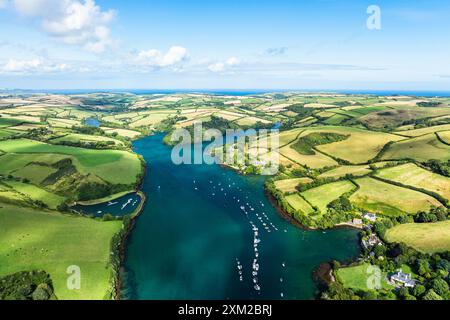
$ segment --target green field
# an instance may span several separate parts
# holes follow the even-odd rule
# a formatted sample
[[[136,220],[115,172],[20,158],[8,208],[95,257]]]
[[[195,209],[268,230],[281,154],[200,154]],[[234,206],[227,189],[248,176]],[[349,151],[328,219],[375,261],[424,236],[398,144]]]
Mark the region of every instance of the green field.
[[[302,184],[306,184],[312,182],[313,180],[309,178],[296,178],[292,179],[288,179],[280,180],[275,181],[275,185],[277,189],[284,193],[289,192],[295,192],[296,190],[297,185]]]
[[[445,132],[440,132],[436,133],[441,140],[445,143],[449,145],[450,145],[450,131],[443,131]]]
[[[8,127],[16,125],[20,123],[24,122],[24,121],[12,118],[8,118],[0,117],[0,128]]]
[[[50,274],[53,281],[56,296],[60,299],[85,299],[89,300],[105,298],[110,288],[111,269],[109,263],[111,237],[121,229],[122,222],[100,222],[89,218],[66,216],[60,214],[40,212],[30,209],[1,205],[0,210],[0,269],[0,276],[6,275],[25,270],[44,270]],[[68,290],[66,285],[68,275],[66,271],[68,267],[77,264],[81,269],[81,290]]]
[[[415,137],[425,135],[431,133],[450,130],[450,124],[445,124],[447,125],[442,125],[427,127],[419,129],[409,130],[399,132],[400,134],[405,135],[412,137]]]
[[[71,133],[64,136],[54,139],[53,139],[49,142],[53,143],[70,142],[76,143],[83,142],[111,142],[113,147],[114,146],[123,146],[123,142],[119,140],[107,137],[95,135],[91,135],[79,134]]]
[[[396,243],[401,242],[422,252],[430,253],[450,251],[450,220],[434,223],[408,224],[402,224],[388,230],[386,236],[389,242],[394,242]]]
[[[338,278],[342,283],[344,287],[356,290],[366,291],[370,290],[368,286],[373,285],[370,280],[370,277],[374,275],[374,267],[367,263],[359,265],[348,267],[340,268],[335,271]],[[382,272],[382,278],[379,284],[380,284],[382,289],[393,289],[394,287],[388,284],[386,280],[387,274]]]
[[[381,132],[376,132],[348,127],[319,127],[309,129],[302,134],[302,137],[312,132],[329,132],[344,135],[350,135],[346,140],[318,146],[317,149],[327,154],[337,158],[345,160],[353,164],[365,163],[370,160],[376,157],[377,155],[388,142],[404,139],[403,137]]]
[[[280,154],[293,161],[304,166],[315,169],[326,167],[332,167],[338,165],[337,161],[317,151],[314,155],[304,155],[299,153],[288,145],[280,149]]]
[[[340,181],[332,183],[326,184],[319,187],[313,188],[301,193],[304,198],[315,207],[318,207],[321,213],[324,214],[327,212],[327,205],[334,200],[338,199],[342,195],[355,189],[355,185],[349,181]]]
[[[444,198],[450,200],[450,178],[440,175],[419,167],[411,163],[381,170],[375,175],[379,177],[388,180],[398,182],[404,185],[407,185],[431,191],[440,195]]]
[[[292,194],[294,195],[289,195],[285,197],[285,198],[288,203],[294,210],[299,211],[300,211],[305,214],[309,214],[314,212],[314,209],[310,206],[308,202],[304,200],[301,196],[297,194]]]
[[[65,198],[52,193],[40,188],[33,185],[15,181],[7,181],[6,184],[19,193],[29,198],[34,201],[40,201],[44,203],[51,209],[55,209],[62,203],[66,200]]]
[[[136,178],[141,171],[141,165],[137,156],[129,152],[114,150],[101,150],[85,149],[73,147],[57,145],[53,145],[25,139],[0,141],[0,150],[9,153],[32,155],[35,154],[51,154],[71,156],[80,172],[85,173],[92,173],[107,181],[114,183],[119,183],[130,184],[136,182]]]
[[[327,171],[319,176],[319,178],[340,178],[346,176],[346,175],[361,176],[368,174],[372,172],[369,167],[370,166],[364,165],[359,165],[354,166],[343,166]]]
[[[440,206],[442,205],[435,199],[423,193],[389,184],[369,177],[363,177],[354,181],[360,186],[360,189],[351,196],[350,199],[355,205],[365,210],[390,216],[395,216],[402,213],[407,213],[414,214],[420,211],[428,211],[433,206]]]
[[[450,146],[439,141],[434,133],[394,143],[394,144],[389,147],[382,157],[382,159],[387,160],[413,159],[419,161],[426,161],[432,159],[445,161],[450,159]]]

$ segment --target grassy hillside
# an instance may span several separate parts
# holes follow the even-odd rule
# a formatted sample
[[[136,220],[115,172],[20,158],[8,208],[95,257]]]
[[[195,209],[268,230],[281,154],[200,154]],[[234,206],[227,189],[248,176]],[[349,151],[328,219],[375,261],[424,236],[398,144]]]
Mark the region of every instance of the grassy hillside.
[[[399,225],[387,231],[386,237],[389,242],[401,242],[416,249],[416,250],[427,253],[450,251],[450,221],[442,221],[444,222],[413,224],[407,224]]]
[[[355,181],[361,188],[351,196],[350,200],[357,206],[369,211],[388,215],[389,216],[395,216],[402,213],[407,213],[414,214],[420,211],[427,211],[433,206],[442,206],[437,200],[426,194],[405,188],[400,187],[368,177],[355,180]]]
[[[49,273],[53,281],[56,296],[60,299],[103,299],[107,294],[110,288],[110,282],[111,270],[109,265],[110,249],[110,243],[112,236],[120,230],[122,225],[121,221],[107,222],[100,222],[88,218],[67,216],[7,205],[1,205],[0,210],[0,268],[0,276],[6,275],[25,270],[44,270]],[[72,265],[78,265],[81,269],[81,289],[73,291],[67,289],[66,283],[68,275],[65,270]]]

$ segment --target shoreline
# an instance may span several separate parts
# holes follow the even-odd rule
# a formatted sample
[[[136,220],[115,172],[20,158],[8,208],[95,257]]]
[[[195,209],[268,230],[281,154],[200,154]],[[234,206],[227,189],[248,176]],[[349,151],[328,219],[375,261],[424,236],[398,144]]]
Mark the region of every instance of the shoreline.
[[[121,290],[124,283],[122,276],[124,268],[124,263],[126,255],[126,243],[132,232],[136,223],[137,218],[139,217],[142,212],[147,200],[146,195],[140,190],[136,192],[141,198],[141,201],[137,209],[131,214],[129,223],[126,227],[118,245],[119,263],[118,269],[116,272],[117,277],[113,280],[115,285],[114,295],[111,300],[121,300]]]
[[[279,214],[280,216],[293,225],[301,229],[309,231],[321,231],[339,229],[355,229],[360,231],[364,228],[356,226],[351,223],[345,222],[347,223],[340,223],[335,225],[330,229],[323,229],[315,228],[303,225],[288,213],[280,207],[276,199],[265,187],[264,192],[269,201]]]
[[[124,269],[124,263],[126,256],[126,247],[127,241],[131,234],[133,230],[136,223],[137,218],[140,216],[147,201],[147,197],[145,193],[141,190],[144,182],[144,180],[147,175],[147,163],[141,154],[135,152],[133,147],[132,152],[138,155],[142,165],[143,171],[136,186],[135,192],[141,197],[141,201],[138,207],[130,216],[130,220],[123,233],[121,237],[118,246],[119,264],[116,271],[116,278],[112,280],[114,285],[114,293],[112,296],[112,300],[121,300],[121,290],[124,283],[122,276]],[[144,138],[144,136],[140,136],[139,139],[134,139],[134,141]]]

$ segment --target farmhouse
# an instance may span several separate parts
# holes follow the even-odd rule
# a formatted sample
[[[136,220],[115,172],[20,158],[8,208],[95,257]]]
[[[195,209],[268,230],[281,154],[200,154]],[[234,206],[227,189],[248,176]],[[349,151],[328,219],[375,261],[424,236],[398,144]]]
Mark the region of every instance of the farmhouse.
[[[396,283],[403,286],[408,288],[412,288],[415,287],[416,283],[411,277],[411,274],[407,274],[400,271],[399,271],[390,276],[390,278],[391,282]]]
[[[365,249],[369,249],[377,245],[381,245],[382,243],[382,242],[378,237],[377,235],[373,234],[371,234],[368,239],[364,240],[362,240],[362,245]]]
[[[377,218],[376,214],[372,213],[366,213],[363,217],[363,218],[372,222],[374,222],[378,219]]]

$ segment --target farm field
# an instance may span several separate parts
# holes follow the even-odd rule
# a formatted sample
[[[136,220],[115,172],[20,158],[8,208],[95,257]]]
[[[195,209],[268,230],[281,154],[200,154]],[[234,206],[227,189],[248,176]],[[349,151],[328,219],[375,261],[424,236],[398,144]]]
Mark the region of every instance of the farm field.
[[[308,202],[298,194],[292,194],[294,195],[289,195],[285,197],[285,198],[288,203],[294,210],[299,211],[300,211],[305,214],[309,214],[314,212],[314,210]]]
[[[304,155],[299,153],[293,149],[289,145],[280,149],[280,154],[293,161],[307,167],[315,169],[327,167],[333,167],[339,164],[333,159],[321,153],[317,152],[313,155]]]
[[[338,182],[330,183],[322,186],[311,189],[301,193],[304,198],[310,203],[314,206],[318,207],[321,213],[324,214],[327,212],[327,205],[334,200],[338,198],[345,193],[350,192],[356,188],[350,181],[340,181]]]
[[[59,138],[53,139],[50,141],[51,143],[72,142],[76,143],[77,142],[108,142],[112,143],[113,146],[123,146],[123,142],[119,140],[114,139],[107,137],[95,135],[90,135],[80,134],[70,133],[66,135]]]
[[[433,205],[438,207],[442,205],[435,199],[423,193],[405,188],[400,187],[390,184],[368,177],[357,179],[354,181],[361,187],[349,199],[357,206],[368,211],[387,215],[388,216],[395,216],[403,212],[406,213],[414,214],[420,211],[428,211]]]
[[[450,130],[450,124],[445,124],[447,125],[441,125],[428,127],[419,129],[409,130],[398,132],[399,134],[408,136],[412,137],[416,137],[432,133]]]
[[[370,173],[373,171],[366,165],[361,165],[357,166],[341,166],[337,168],[327,171],[326,172],[319,175],[319,178],[339,178],[347,176],[345,175],[362,176]]]
[[[0,210],[0,264],[0,276],[6,275],[25,270],[44,270],[49,273],[52,279],[57,298],[63,300],[67,299],[74,300],[82,299],[95,300],[105,299],[110,289],[111,268],[108,266],[110,254],[110,240],[121,228],[122,222],[118,221],[110,222],[100,222],[89,218],[68,216],[52,213],[48,213],[31,209],[6,205],[1,205]],[[68,290],[66,285],[68,275],[66,271],[68,266],[76,265],[80,267],[82,274],[82,285],[80,290]]]
[[[112,183],[121,182],[127,184],[136,182],[136,177],[140,172],[140,162],[136,155],[130,153],[125,151],[111,150],[95,150],[72,147],[48,144],[26,139],[0,141],[0,150],[8,153],[23,154],[54,154],[71,156],[75,161],[77,168],[82,172],[87,173],[91,172]]]
[[[442,176],[421,168],[414,164],[410,163],[398,166],[381,170],[375,176],[400,183],[404,185],[408,185],[434,192],[440,195],[445,199],[450,200],[450,178]]]
[[[338,278],[346,288],[354,289],[355,290],[368,291],[369,289],[368,285],[370,285],[369,277],[373,274],[373,268],[375,267],[367,263],[362,264],[354,266],[340,268],[336,271],[335,271]],[[387,274],[382,272],[382,278],[380,282],[381,288],[389,290],[395,288],[388,284],[386,280]]]
[[[58,206],[64,202],[65,198],[30,184],[14,181],[8,181],[5,183],[17,192],[35,201],[40,201],[46,204],[48,208],[56,210]]]
[[[434,133],[430,133],[425,135],[397,142],[388,147],[382,158],[384,160],[389,160],[410,159],[418,161],[426,161],[433,159],[444,161],[450,159],[450,146],[439,141]]]
[[[388,142],[392,141],[396,141],[404,139],[403,137],[385,133],[370,131],[347,127],[329,127],[323,127],[311,128],[302,133],[302,137],[312,132],[327,132],[345,135],[349,135],[349,137],[345,140],[323,145],[316,146],[318,150],[337,158],[342,159],[354,164],[364,163],[376,157],[377,155]]]
[[[312,182],[313,180],[309,178],[295,178],[293,179],[287,179],[275,181],[275,185],[277,189],[284,193],[291,192],[295,192],[296,190],[296,186],[300,184],[306,184]]]
[[[436,134],[440,139],[442,142],[447,144],[450,145],[450,131],[446,131],[442,132],[437,132]]]
[[[401,242],[422,252],[429,253],[441,252],[450,250],[450,221],[446,221],[433,223],[409,224],[405,224],[396,226],[388,230],[385,237],[391,242]]]

